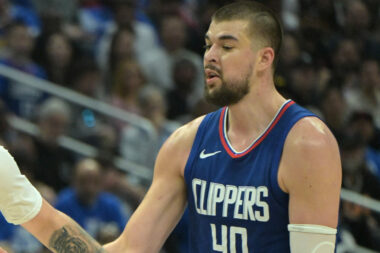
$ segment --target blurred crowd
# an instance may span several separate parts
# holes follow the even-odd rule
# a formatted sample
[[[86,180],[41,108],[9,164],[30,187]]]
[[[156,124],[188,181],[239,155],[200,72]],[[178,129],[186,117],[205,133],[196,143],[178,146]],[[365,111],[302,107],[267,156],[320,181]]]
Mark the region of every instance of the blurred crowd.
[[[11,151],[21,170],[40,191],[55,207],[71,216],[102,244],[111,241],[119,235],[131,214],[144,196],[150,181],[138,178],[118,168],[113,161],[120,156],[153,171],[155,157],[164,140],[180,125],[217,108],[203,100],[204,77],[202,61],[204,34],[208,27],[212,13],[221,6],[234,0],[54,0],[0,0],[0,63],[43,79],[80,94],[112,105],[122,110],[145,118],[151,123],[149,128],[142,128],[101,114],[91,108],[74,104],[0,75],[0,143]],[[380,201],[380,0],[261,0],[276,10],[284,25],[283,46],[275,77],[276,86],[284,96],[311,110],[324,120],[336,136],[341,150],[343,169],[343,187]],[[360,245],[380,252],[380,214],[349,202],[342,201],[338,240],[338,253],[357,252],[355,246]],[[11,252],[36,253],[46,251],[34,238],[21,228],[8,224],[0,216],[0,244]],[[186,214],[165,245],[164,252],[186,252]],[[99,151],[96,157],[83,157],[59,145],[62,136],[67,136],[96,147]],[[38,134],[34,136],[18,131],[9,124],[9,119],[15,116],[30,121],[38,126]]]

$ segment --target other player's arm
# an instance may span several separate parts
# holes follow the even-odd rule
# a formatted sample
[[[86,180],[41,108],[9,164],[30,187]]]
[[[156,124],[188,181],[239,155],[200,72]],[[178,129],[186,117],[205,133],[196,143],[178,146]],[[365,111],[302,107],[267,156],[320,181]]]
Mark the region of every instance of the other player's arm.
[[[337,143],[333,135],[324,123],[317,118],[312,117],[308,117],[297,122],[287,137],[285,144],[278,177],[280,186],[284,191],[289,193],[289,220],[290,242],[292,253],[322,252],[327,253],[334,252],[335,242],[335,236],[338,219],[338,211],[339,207],[342,171],[339,151]]]
[[[52,251],[57,253],[76,252],[90,253],[105,252],[100,245],[84,232],[72,219],[55,209],[46,202],[25,176],[21,174],[16,163],[11,155],[4,148],[0,146],[0,210],[8,222],[10,222],[16,225],[21,225],[38,239],[42,243]]]
[[[36,237],[36,238],[53,252],[62,253],[80,252],[87,253],[102,253],[106,251],[74,221],[68,216],[54,208],[44,200],[43,201],[40,212],[31,220],[25,223],[21,224],[24,228]]]
[[[141,204],[133,214],[121,236],[114,242],[105,246],[109,252],[118,253],[132,252],[135,253],[151,253],[158,252],[161,248],[166,239],[177,223],[183,213],[187,201],[184,177],[184,168],[188,158],[197,129],[201,119],[198,119],[177,130],[163,145],[157,157],[155,167],[154,175],[152,184]]]

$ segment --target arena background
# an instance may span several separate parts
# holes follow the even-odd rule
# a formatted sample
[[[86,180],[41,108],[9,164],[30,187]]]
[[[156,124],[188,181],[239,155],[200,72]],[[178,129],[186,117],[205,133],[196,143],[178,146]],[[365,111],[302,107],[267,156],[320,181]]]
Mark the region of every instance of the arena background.
[[[152,177],[154,159],[161,144],[178,126],[216,108],[203,100],[203,75],[202,60],[204,37],[212,13],[221,6],[232,1],[212,0],[48,0],[0,0],[0,143],[12,152],[22,171],[54,206],[70,215],[101,243],[109,242],[118,236],[131,214],[143,197]],[[338,253],[380,252],[380,174],[380,0],[262,0],[261,2],[276,10],[284,25],[284,40],[275,79],[277,88],[287,97],[308,108],[322,118],[334,133],[340,146],[343,169],[343,185],[337,248]],[[22,228],[9,225],[0,217],[0,245],[10,252],[31,253],[48,251]],[[186,230],[187,222],[186,213],[162,251],[170,253],[186,252]]]

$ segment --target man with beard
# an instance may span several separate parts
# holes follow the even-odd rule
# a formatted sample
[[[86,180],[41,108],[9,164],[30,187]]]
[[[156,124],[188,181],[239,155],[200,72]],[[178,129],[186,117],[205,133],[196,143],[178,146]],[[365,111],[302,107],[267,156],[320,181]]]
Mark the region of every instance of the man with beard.
[[[255,2],[238,2],[221,8],[213,15],[211,24],[205,36],[204,66],[206,83],[205,94],[208,101],[223,108],[199,118],[180,128],[168,139],[161,149],[156,160],[153,182],[145,198],[133,215],[119,240],[105,247],[112,252],[157,252],[181,216],[187,204],[189,211],[189,252],[240,252],[244,253],[273,252],[304,252],[325,253],[334,252],[341,182],[341,166],[338,145],[333,135],[323,122],[310,112],[280,95],[275,88],[273,78],[282,38],[281,25],[271,10]]]
[[[204,64],[206,81],[205,92],[208,100],[223,108],[195,120],[180,128],[165,142],[157,156],[153,181],[144,199],[131,218],[121,236],[115,241],[104,247],[109,252],[158,252],[180,218],[187,204],[189,211],[189,252],[296,253],[334,253],[341,180],[341,167],[338,147],[335,139],[325,124],[311,113],[293,102],[282,97],[275,89],[273,77],[282,37],[282,30],[278,20],[270,9],[255,2],[239,2],[221,8],[213,15],[211,24],[205,36],[206,45]],[[33,222],[45,222],[49,218],[40,213],[38,215],[45,217]],[[69,239],[71,231],[66,228],[64,237]]]

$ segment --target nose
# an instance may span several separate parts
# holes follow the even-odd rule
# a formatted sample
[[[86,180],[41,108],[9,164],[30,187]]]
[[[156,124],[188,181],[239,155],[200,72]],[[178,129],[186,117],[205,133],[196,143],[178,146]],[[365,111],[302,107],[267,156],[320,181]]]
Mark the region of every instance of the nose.
[[[207,50],[205,51],[204,56],[204,61],[205,65],[209,63],[213,63],[217,62],[217,54],[216,50],[217,51],[215,47],[213,46],[212,46]]]

